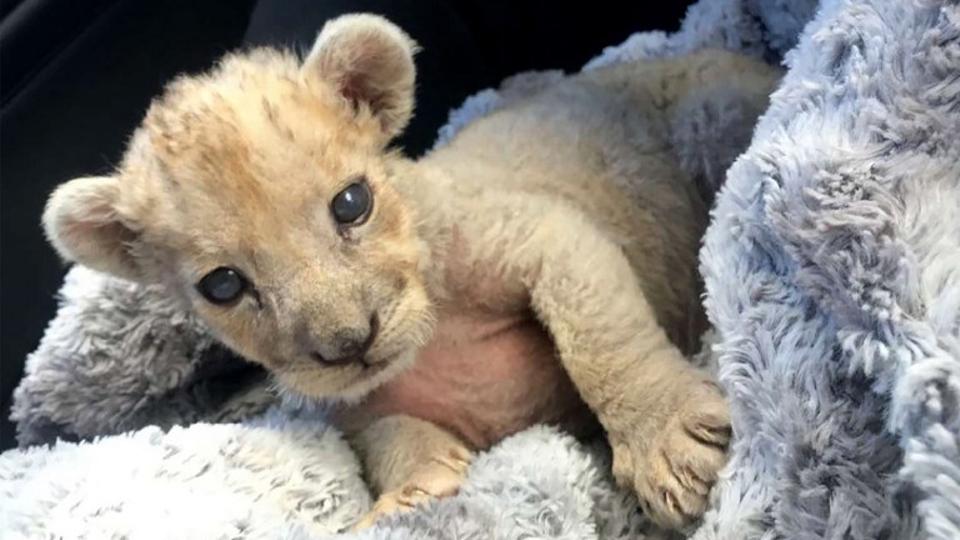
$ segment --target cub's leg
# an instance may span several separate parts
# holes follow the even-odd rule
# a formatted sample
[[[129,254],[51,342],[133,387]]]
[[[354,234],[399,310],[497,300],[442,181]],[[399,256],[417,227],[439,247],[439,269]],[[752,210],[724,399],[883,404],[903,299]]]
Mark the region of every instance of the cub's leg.
[[[457,492],[473,457],[472,451],[458,438],[432,423],[402,415],[396,415],[378,419],[361,431],[352,440],[364,464],[368,482],[378,497],[372,510],[357,523],[356,529],[367,528],[383,516],[412,509],[416,506],[433,498],[448,496]]]
[[[726,450],[731,434],[728,406],[718,386],[706,374],[692,367],[658,324],[655,315],[621,246],[601,231],[582,212],[548,197],[528,196],[506,204],[488,205],[487,220],[498,214],[502,226],[495,236],[483,229],[472,230],[474,264],[484,268],[483,261],[500,261],[508,283],[520,283],[529,296],[530,305],[551,333],[561,361],[584,400],[596,414],[606,430],[614,455],[614,474],[619,483],[634,488],[648,514],[661,525],[678,529],[692,522],[705,510],[708,491],[726,460]]]

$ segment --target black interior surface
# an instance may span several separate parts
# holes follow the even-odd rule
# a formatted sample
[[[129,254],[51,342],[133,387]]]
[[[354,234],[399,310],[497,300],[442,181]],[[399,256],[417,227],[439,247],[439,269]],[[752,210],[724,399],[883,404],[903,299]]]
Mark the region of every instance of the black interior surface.
[[[596,1],[588,5],[537,0],[225,0],[144,2],[133,0],[6,0],[0,4],[0,290],[0,451],[14,445],[14,426],[7,420],[12,392],[21,377],[25,358],[37,345],[56,308],[55,293],[66,269],[43,238],[39,222],[46,197],[57,184],[78,176],[109,172],[119,159],[128,136],[140,120],[151,98],[177,73],[203,70],[224,52],[241,45],[280,44],[308,48],[324,20],[343,12],[368,11],[384,14],[405,28],[425,48],[417,59],[419,74],[417,116],[399,144],[414,156],[428,149],[449,111],[475,90],[494,85],[506,75],[529,69],[576,69],[606,46],[616,44],[637,30],[676,28],[689,2],[680,1],[654,6],[649,3]]]
[[[188,0],[170,0],[163,2],[117,1],[25,0],[5,18],[0,29],[2,108],[0,115],[0,329],[0,448],[12,447],[14,428],[7,418],[12,392],[19,380],[26,355],[35,349],[46,325],[56,311],[55,295],[66,269],[44,239],[39,223],[46,197],[57,184],[77,176],[109,172],[120,157],[126,140],[152,98],[167,80],[183,70],[199,70],[208,66],[212,58],[241,43],[253,0],[233,0],[229,2],[199,2]]]

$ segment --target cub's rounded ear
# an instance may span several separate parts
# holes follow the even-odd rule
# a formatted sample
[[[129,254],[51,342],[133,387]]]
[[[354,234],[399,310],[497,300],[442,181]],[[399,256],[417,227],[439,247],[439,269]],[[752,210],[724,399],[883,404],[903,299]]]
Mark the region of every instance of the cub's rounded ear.
[[[131,222],[120,217],[116,209],[120,191],[118,178],[108,176],[78,178],[61,185],[51,194],[43,215],[43,224],[47,238],[61,256],[66,260],[79,263],[94,269],[127,279],[137,279],[139,273],[130,249],[137,236]]]
[[[365,107],[379,120],[386,138],[392,138],[404,129],[412,114],[414,103],[415,66],[413,60],[417,47],[414,41],[398,27],[382,17],[368,14],[355,14],[338,17],[325,24],[302,67],[306,75],[318,77],[335,86],[342,96],[358,107]]]

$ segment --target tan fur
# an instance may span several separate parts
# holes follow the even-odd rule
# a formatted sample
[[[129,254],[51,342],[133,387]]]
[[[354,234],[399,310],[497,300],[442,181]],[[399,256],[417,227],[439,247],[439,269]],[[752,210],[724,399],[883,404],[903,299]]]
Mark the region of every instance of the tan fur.
[[[385,148],[411,115],[414,43],[392,24],[373,16],[347,16],[328,23],[303,64],[290,54],[265,49],[228,57],[210,74],[176,80],[150,109],[115,177],[72,180],[54,192],[43,219],[51,241],[65,257],[127,278],[163,283],[185,300],[226,344],[270,369],[285,386],[309,396],[340,399],[339,420],[362,454],[370,481],[383,496],[369,519],[456,491],[472,452],[536,421],[566,423],[583,432],[584,402],[604,426],[613,449],[615,478],[634,489],[657,522],[678,528],[703,512],[709,487],[723,464],[730,431],[727,408],[717,387],[683,360],[701,331],[695,256],[707,214],[692,183],[677,166],[664,134],[664,113],[689,92],[734,76],[761,101],[776,75],[759,76],[747,59],[719,52],[598,70],[522,99],[467,127],[451,144],[414,163]],[[382,326],[363,365],[323,366],[310,358],[311,347],[322,347],[341,329],[367,329],[375,312]],[[195,290],[196,282],[217,266],[240,267],[257,289],[229,308],[209,304]],[[372,216],[362,225],[344,230],[333,222],[328,205],[336,193],[363,175],[375,195]]]
[[[372,511],[357,524],[356,528],[368,527],[381,516],[413,507],[432,498],[455,494],[465,475],[473,456],[471,450],[455,436],[431,423],[403,415],[380,417],[358,433],[354,441],[366,466],[370,487],[380,495]]]

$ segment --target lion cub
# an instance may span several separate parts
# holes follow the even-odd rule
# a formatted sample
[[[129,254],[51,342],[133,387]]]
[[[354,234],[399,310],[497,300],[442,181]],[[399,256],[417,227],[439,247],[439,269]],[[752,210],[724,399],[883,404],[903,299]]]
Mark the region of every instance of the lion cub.
[[[304,62],[291,53],[265,49],[229,56],[211,73],[175,80],[152,105],[114,176],[79,178],[60,186],[51,197],[43,219],[50,241],[66,259],[142,283],[162,283],[184,300],[225,344],[268,368],[282,384],[296,392],[337,402],[336,418],[357,449],[379,502],[363,522],[456,491],[475,452],[529,425],[547,421],[584,434],[598,418],[612,447],[614,477],[635,490],[647,512],[660,524],[680,528],[705,511],[707,493],[723,464],[731,432],[727,406],[717,386],[683,358],[699,334],[696,257],[707,214],[692,181],[677,165],[668,137],[667,114],[685,95],[736,78],[753,100],[764,102],[776,74],[729,53],[704,53],[677,60],[636,63],[593,71],[513,99],[506,107],[470,125],[446,146],[415,162],[386,147],[405,126],[413,110],[415,44],[400,29],[376,15],[351,15],[327,23]]]

